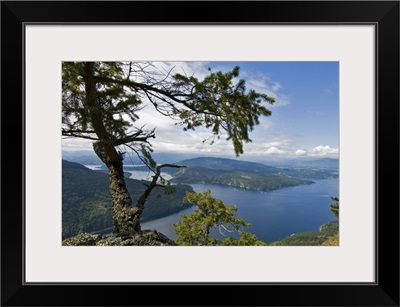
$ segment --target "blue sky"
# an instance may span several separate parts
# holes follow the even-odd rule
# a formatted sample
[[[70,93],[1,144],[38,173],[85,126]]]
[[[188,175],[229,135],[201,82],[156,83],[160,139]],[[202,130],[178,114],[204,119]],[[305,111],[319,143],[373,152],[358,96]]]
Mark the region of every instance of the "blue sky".
[[[246,80],[247,89],[251,89],[268,94],[276,99],[276,104],[265,106],[272,111],[272,116],[262,118],[261,122],[250,135],[253,141],[244,145],[244,157],[294,157],[298,156],[319,157],[330,157],[337,158],[339,151],[339,62],[333,62],[175,62],[171,63],[159,62],[158,67],[169,68],[174,67],[174,72],[181,72],[192,73],[200,79],[207,74],[207,67],[217,70],[227,71],[236,66],[240,67],[240,77]],[[211,135],[210,131],[201,128],[193,132],[184,132],[181,127],[175,125],[172,121],[157,114],[151,106],[147,106],[139,113],[140,119],[137,125],[146,124],[147,128],[155,127],[157,137],[153,143],[153,149],[158,152],[207,154],[225,156],[234,156],[232,145],[222,137],[212,145],[201,141]],[[91,150],[90,142],[74,139],[63,140],[63,150],[79,150],[86,149]]]

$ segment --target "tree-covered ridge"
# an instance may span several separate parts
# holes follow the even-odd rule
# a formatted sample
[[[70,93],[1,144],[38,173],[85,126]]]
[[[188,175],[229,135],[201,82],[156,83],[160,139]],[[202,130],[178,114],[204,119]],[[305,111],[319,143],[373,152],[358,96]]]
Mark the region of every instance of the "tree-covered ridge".
[[[325,170],[301,169],[294,169],[274,167],[259,163],[222,158],[202,157],[184,160],[176,163],[187,167],[179,170],[172,169],[167,170],[173,177],[172,182],[179,183],[193,183],[222,184],[246,189],[264,191],[274,190],[286,187],[313,183],[313,181],[304,178],[324,179],[329,178],[337,178],[337,172]]]
[[[198,158],[182,160],[176,164],[178,164],[187,166],[188,168],[193,167],[201,167],[214,170],[241,171],[246,171],[256,172],[262,174],[269,174],[284,175],[297,178],[318,179],[338,178],[338,172],[333,170],[302,168],[275,167],[266,165],[265,164],[238,160],[222,158],[206,157],[198,157]],[[175,170],[169,170],[170,173],[178,172]]]
[[[219,184],[252,190],[265,191],[274,190],[290,186],[294,186],[304,184],[312,184],[314,181],[298,179],[281,174],[265,174],[252,171],[222,170],[199,167],[186,167],[188,168],[182,169],[173,175],[172,182],[179,183],[193,184],[194,183]]]
[[[292,234],[292,235],[282,239],[268,244],[270,246],[310,246],[333,245],[338,245],[338,240],[339,222],[336,220],[325,224],[320,227],[320,231],[312,232],[304,232]]]
[[[109,189],[109,175],[102,172],[91,170],[80,164],[62,160],[62,235],[63,239],[84,232],[92,232],[112,227],[112,220],[111,199]],[[166,216],[180,211],[191,206],[188,204],[183,204],[182,200],[185,195],[186,191],[193,191],[191,187],[187,185],[175,185],[176,190],[175,193],[167,195],[162,189],[156,190],[149,198],[142,216],[142,221],[146,221]],[[139,197],[147,187],[143,184],[148,182],[140,180],[126,179],[127,188],[133,197]]]
[[[232,170],[253,171],[263,173],[276,173],[277,168],[265,165],[260,163],[250,162],[238,160],[224,158],[208,157],[198,157],[196,158],[183,160],[177,163],[185,165],[188,167],[193,166],[199,166],[210,169],[228,170]]]

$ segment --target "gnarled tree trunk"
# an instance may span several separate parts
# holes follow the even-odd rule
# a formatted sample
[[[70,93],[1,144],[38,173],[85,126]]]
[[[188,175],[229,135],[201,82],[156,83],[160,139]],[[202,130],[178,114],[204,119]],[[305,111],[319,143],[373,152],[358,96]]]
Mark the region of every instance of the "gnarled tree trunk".
[[[118,159],[113,161],[109,159],[109,157],[105,152],[103,144],[100,142],[95,142],[93,145],[94,150],[99,157],[106,165],[109,171],[109,188],[112,201],[113,225],[113,235],[130,235],[141,230],[140,221],[141,214],[143,210],[142,208],[132,208],[132,200],[126,186],[123,170],[123,159],[117,152]]]
[[[112,200],[113,224],[113,235],[129,235],[141,230],[140,223],[140,217],[143,210],[140,208],[132,208],[132,201],[129,193],[126,187],[123,171],[123,158],[116,150],[113,141],[107,132],[103,122],[102,110],[97,99],[96,83],[94,77],[94,62],[85,62],[85,77],[86,103],[93,128],[99,139],[100,140],[93,144],[94,150],[99,157],[105,164],[109,171],[109,187]]]
[[[160,177],[162,167],[182,167],[177,165],[166,164],[158,166],[152,180],[143,193],[138,199],[136,206],[132,208],[132,200],[126,186],[123,169],[123,156],[117,152],[115,147],[125,143],[123,142],[146,141],[149,137],[154,137],[153,133],[143,136],[133,134],[129,137],[122,140],[115,140],[110,133],[108,133],[103,122],[103,112],[98,100],[96,85],[96,79],[94,75],[94,62],[85,62],[84,75],[86,97],[85,102],[93,129],[99,139],[93,145],[94,150],[97,155],[105,164],[109,171],[109,189],[112,201],[113,225],[113,235],[119,235],[128,236],[141,231],[140,219],[143,211],[145,202],[153,189],[157,187],[165,187],[157,182]]]

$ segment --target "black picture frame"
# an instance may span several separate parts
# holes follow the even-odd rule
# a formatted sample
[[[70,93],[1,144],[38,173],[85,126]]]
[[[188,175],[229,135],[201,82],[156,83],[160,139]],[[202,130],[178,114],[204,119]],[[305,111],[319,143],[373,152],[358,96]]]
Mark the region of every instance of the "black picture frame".
[[[399,306],[399,1],[234,1],[230,2],[218,1],[86,1],[2,1],[1,6],[1,194],[1,306],[217,306]],[[308,24],[371,24],[376,26],[376,151],[376,264],[376,282],[365,284],[342,283],[300,284],[271,283],[227,284],[212,283],[132,284],[45,284],[35,285],[24,283],[24,266],[23,213],[25,184],[24,177],[24,44],[24,24],[31,22],[47,24],[92,23],[131,23],[202,24],[206,23],[231,25],[247,23]],[[132,11],[149,12],[141,15],[132,15]],[[191,14],[181,14],[182,10]]]

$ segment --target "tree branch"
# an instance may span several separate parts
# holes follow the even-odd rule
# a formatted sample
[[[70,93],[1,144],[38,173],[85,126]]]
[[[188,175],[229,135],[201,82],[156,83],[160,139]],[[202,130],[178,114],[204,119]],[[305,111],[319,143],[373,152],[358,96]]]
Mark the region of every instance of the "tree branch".
[[[179,103],[185,106],[191,110],[197,112],[195,108],[188,103],[189,99],[183,100],[176,97],[184,96],[190,98],[192,97],[187,94],[183,93],[179,93],[173,94],[169,91],[160,89],[151,85],[140,83],[135,82],[130,80],[118,80],[111,78],[99,76],[94,76],[95,82],[99,82],[119,84],[127,86],[132,88],[136,90],[139,89],[144,91],[148,95],[156,96],[159,99],[167,103],[172,106],[174,106],[166,100],[160,97],[155,95],[154,93],[160,94],[170,99],[175,102]]]
[[[99,139],[87,136],[75,134],[63,134],[64,137],[67,138],[71,137],[78,138],[86,139],[95,141],[99,141]]]
[[[73,130],[68,130],[62,129],[63,134],[64,132],[79,133],[84,133],[93,134],[96,132],[93,130],[79,130],[81,129]]]
[[[172,164],[163,164],[156,167],[155,175],[151,177],[153,178],[149,185],[147,185],[147,188],[139,198],[137,202],[136,206],[139,210],[143,210],[144,209],[144,205],[148,197],[153,189],[163,185],[158,184],[157,182],[159,178],[161,173],[161,169],[165,167],[182,168],[187,167],[185,166],[178,165]]]
[[[136,153],[137,157],[142,161],[145,166],[147,166],[148,169],[154,172],[154,170],[152,168],[143,157],[139,154],[138,150],[133,147],[133,146],[126,144],[123,145],[126,146],[132,150],[132,151]]]
[[[124,145],[125,144],[133,142],[148,142],[146,141],[150,138],[155,138],[154,130],[148,133],[143,136],[139,137],[140,135],[145,134],[142,132],[144,131],[140,129],[139,131],[131,135],[128,135],[120,139],[115,140],[114,142],[114,146]]]

